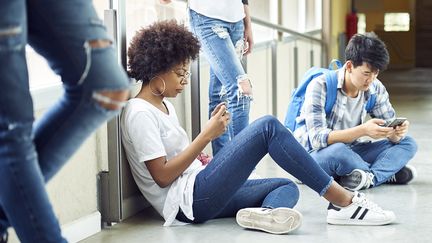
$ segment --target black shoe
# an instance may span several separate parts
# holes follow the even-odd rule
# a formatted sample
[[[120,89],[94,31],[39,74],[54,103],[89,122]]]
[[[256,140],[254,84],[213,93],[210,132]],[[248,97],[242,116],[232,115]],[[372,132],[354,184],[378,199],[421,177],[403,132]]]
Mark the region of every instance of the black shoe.
[[[389,179],[386,182],[386,184],[407,184],[412,181],[416,176],[417,178],[417,173],[416,169],[412,166],[410,165],[406,165],[399,171]]]
[[[5,232],[1,235],[0,236],[0,243],[7,243],[8,239],[8,232],[7,231]]]

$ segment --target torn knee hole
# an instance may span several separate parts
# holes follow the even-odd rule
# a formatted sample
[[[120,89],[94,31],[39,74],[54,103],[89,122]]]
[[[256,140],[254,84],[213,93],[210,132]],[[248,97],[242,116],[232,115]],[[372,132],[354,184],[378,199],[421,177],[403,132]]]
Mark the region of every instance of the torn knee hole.
[[[122,90],[120,91],[101,91],[93,93],[93,98],[103,107],[110,110],[114,110],[122,108],[126,103],[127,98],[128,99],[129,95],[129,91]]]
[[[242,75],[237,78],[238,86],[240,95],[247,96],[252,96],[252,85],[250,80],[246,75]]]
[[[89,44],[91,48],[104,48],[108,47],[113,44],[112,43],[110,40],[101,40],[97,39],[99,40],[92,40],[88,41]]]
[[[22,28],[19,26],[15,26],[8,28],[4,28],[0,29],[0,37],[9,37],[16,36],[22,32]]]
[[[242,60],[243,58],[243,56],[245,52],[245,43],[243,39],[241,39],[236,42],[235,47],[236,53],[239,59]],[[247,45],[247,42],[246,43]]]
[[[224,39],[228,38],[229,35],[227,29],[219,25],[216,25],[212,27],[213,32],[219,37],[219,38]]]

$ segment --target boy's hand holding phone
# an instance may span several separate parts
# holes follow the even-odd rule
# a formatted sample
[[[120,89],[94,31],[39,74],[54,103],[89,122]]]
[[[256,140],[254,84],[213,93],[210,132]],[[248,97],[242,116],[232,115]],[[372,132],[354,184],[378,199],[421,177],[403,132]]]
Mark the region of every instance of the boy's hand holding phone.
[[[391,127],[395,128],[402,125],[407,119],[408,118],[402,117],[396,117],[398,118],[392,118],[394,119],[387,121],[385,124],[381,125],[387,127]]]
[[[387,124],[388,127],[393,127],[393,134],[390,136],[389,137],[390,141],[396,143],[400,142],[401,139],[406,136],[407,132],[408,132],[409,122],[406,118],[400,117],[394,119]]]

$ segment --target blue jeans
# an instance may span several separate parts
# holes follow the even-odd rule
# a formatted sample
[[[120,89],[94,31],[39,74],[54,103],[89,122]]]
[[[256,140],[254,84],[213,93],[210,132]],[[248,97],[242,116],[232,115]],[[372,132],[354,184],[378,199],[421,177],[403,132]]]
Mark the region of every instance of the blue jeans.
[[[243,94],[239,89],[238,83],[246,80],[250,82],[242,66],[241,61],[242,52],[244,45],[244,27],[243,20],[235,23],[230,23],[217,19],[206,17],[190,9],[190,21],[191,29],[200,41],[203,52],[210,65],[209,100],[209,117],[216,106],[222,102],[227,102],[228,110],[231,114],[231,122],[226,132],[218,138],[212,141],[212,146],[213,154],[216,155],[222,147],[248,125],[249,121],[249,117],[250,103],[252,96]]]
[[[0,0],[0,84],[2,91],[0,99],[0,235],[10,226],[14,228],[21,242],[65,242],[45,189],[45,184],[62,166],[78,148],[87,137],[101,124],[118,113],[119,109],[108,109],[95,99],[102,93],[96,91],[126,91],[128,86],[128,78],[117,62],[115,49],[111,46],[98,48],[91,47],[90,42],[94,40],[109,40],[105,28],[95,12],[91,1],[85,0],[68,1],[64,0],[40,1],[26,0]],[[65,95],[34,124],[33,107],[29,86],[25,55],[25,47],[28,42],[38,53],[45,57],[52,69],[62,77]]]
[[[377,186],[385,182],[393,175],[406,165],[410,159],[414,156],[417,150],[417,144],[411,137],[407,136],[398,144],[394,144],[386,139],[374,142],[356,144],[351,146],[343,143],[339,143],[333,144],[327,147],[311,153],[311,155],[324,170],[330,175],[334,177],[337,177],[348,174],[355,169],[359,169],[370,172],[374,174],[374,186]]]
[[[239,209],[250,207],[266,207],[270,208],[285,207],[294,207],[299,198],[299,192],[296,185],[287,178],[274,178],[254,180],[246,180],[261,159],[268,153],[280,167],[306,184],[320,195],[324,195],[332,182],[332,178],[324,172],[297,141],[292,134],[275,118],[271,116],[265,116],[252,123],[228,143],[197,176],[195,180],[193,199],[193,205],[194,221],[189,220],[180,212],[177,219],[186,222],[200,223],[213,218],[228,217],[234,216]]]

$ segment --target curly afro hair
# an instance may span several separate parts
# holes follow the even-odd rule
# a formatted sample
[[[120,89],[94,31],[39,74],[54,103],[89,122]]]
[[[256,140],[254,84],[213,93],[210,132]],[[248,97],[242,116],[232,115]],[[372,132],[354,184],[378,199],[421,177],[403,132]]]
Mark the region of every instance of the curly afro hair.
[[[133,38],[128,49],[128,73],[130,77],[142,81],[144,85],[154,77],[173,68],[175,66],[190,60],[195,59],[198,55],[200,48],[199,42],[185,26],[178,24],[175,20],[157,22],[145,28],[140,29]]]

